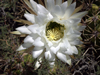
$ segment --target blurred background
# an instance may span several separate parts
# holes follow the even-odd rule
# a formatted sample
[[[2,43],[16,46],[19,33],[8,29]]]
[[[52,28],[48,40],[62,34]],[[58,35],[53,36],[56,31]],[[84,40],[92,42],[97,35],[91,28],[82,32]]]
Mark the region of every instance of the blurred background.
[[[81,22],[84,25],[86,25],[86,27],[84,31],[82,31],[82,35],[81,35],[83,43],[83,45],[77,47],[79,51],[79,54],[77,55],[71,56],[72,60],[72,64],[70,67],[69,65],[64,63],[57,59],[56,58],[56,62],[55,62],[57,66],[53,69],[51,70],[48,65],[46,60],[44,60],[40,67],[36,70],[34,70],[35,60],[37,59],[33,59],[31,53],[19,52],[16,51],[16,50],[23,42],[24,37],[18,35],[14,35],[9,32],[14,31],[15,31],[15,28],[21,26],[25,25],[25,24],[18,22],[14,21],[20,19],[25,19],[24,16],[23,16],[26,10],[25,11],[25,7],[23,4],[21,0],[0,0],[0,75],[100,75],[100,0],[73,0],[73,2],[76,1],[77,3],[77,7],[83,4],[84,4],[84,6],[81,11],[88,11],[88,15],[84,16]],[[38,0],[34,0],[37,2],[38,4]]]

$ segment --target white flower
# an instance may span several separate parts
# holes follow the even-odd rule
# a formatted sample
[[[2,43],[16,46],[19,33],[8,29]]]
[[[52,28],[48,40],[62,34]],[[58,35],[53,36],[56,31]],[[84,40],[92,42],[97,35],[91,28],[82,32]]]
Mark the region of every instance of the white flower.
[[[31,6],[28,2],[27,4],[32,11],[34,11],[34,14],[30,13],[26,13],[24,14],[25,18],[33,24],[28,26],[23,26],[16,28],[16,30],[23,34],[28,34],[28,35],[24,40],[24,44],[23,44],[16,50],[18,51],[26,49],[30,49],[30,47],[35,46],[32,51],[33,58],[37,58],[39,61],[39,58],[45,57],[45,59],[47,59],[50,64],[51,68],[52,67],[54,66],[55,56],[56,56],[62,61],[71,65],[71,59],[69,55],[78,54],[78,49],[77,51],[76,45],[80,45],[82,43],[79,39],[79,38],[81,34],[80,30],[81,32],[85,27],[86,26],[79,25],[82,17],[85,15],[86,15],[87,11],[81,12],[77,12],[83,7],[81,6],[76,9],[75,10],[76,2],[72,3],[72,0],[69,0],[65,2],[62,2],[62,0],[45,0],[45,7],[41,5],[42,4],[41,1],[40,2],[41,4],[37,4],[34,0],[30,0]],[[36,64],[38,63],[39,65],[38,61]]]

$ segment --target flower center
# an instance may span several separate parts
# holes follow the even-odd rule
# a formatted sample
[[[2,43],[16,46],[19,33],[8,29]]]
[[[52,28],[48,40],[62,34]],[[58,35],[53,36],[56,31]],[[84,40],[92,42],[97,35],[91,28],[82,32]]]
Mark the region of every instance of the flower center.
[[[64,36],[64,32],[65,28],[64,25],[58,24],[60,23],[52,22],[52,21],[48,23],[46,27],[46,36],[48,39],[48,40],[52,41],[56,41],[60,39]]]

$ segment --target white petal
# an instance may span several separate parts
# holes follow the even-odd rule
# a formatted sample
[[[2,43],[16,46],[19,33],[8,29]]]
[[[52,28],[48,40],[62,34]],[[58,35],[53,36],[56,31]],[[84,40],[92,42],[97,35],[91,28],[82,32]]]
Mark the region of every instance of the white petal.
[[[81,31],[85,29],[87,27],[85,26],[77,26],[76,30],[77,28],[77,31]]]
[[[74,19],[70,19],[66,20],[70,22],[69,23],[73,24],[77,24],[82,20],[80,18],[76,18]]]
[[[46,35],[44,33],[46,26],[47,25],[42,25],[44,26],[40,26],[37,31],[38,31],[38,34],[43,37],[42,34]]]
[[[47,19],[49,22],[52,18],[53,20],[53,17],[49,12],[47,15]]]
[[[72,49],[74,54],[78,54],[78,51],[76,47],[75,46],[71,46],[71,50]]]
[[[26,26],[23,26],[16,28],[16,30],[24,34],[30,34],[31,33],[27,28]]]
[[[62,1],[63,0],[56,0],[56,5],[61,5]]]
[[[37,13],[37,4],[34,0],[30,0],[30,2],[32,6],[34,11]]]
[[[69,42],[70,41],[76,40],[79,36],[80,38],[80,35],[72,34],[67,36]]]
[[[65,54],[72,55],[74,52],[74,54],[78,54],[78,51],[76,47],[74,46],[70,46],[67,50],[66,52],[65,50]]]
[[[45,52],[45,58],[49,61],[54,61],[55,59],[55,57],[53,53],[48,50],[48,51]]]
[[[37,70],[40,66],[42,64],[39,64],[43,61],[40,59],[36,61],[34,70]]]
[[[40,36],[36,33],[32,33],[28,36],[31,36],[33,40],[34,40]]]
[[[32,52],[33,58],[37,58],[43,51],[44,50],[37,50],[39,51],[34,51]]]
[[[48,61],[52,56],[51,54],[50,51],[46,51],[45,53],[45,57]]]
[[[21,45],[17,50],[18,51],[25,50],[26,48]]]
[[[77,31],[78,30],[73,30],[74,34],[79,35],[81,35],[81,32]]]
[[[68,7],[72,2],[72,0],[68,0]]]
[[[32,37],[31,36],[27,36],[24,40],[24,44],[25,43],[29,42],[27,43],[33,43],[34,41]]]
[[[36,21],[36,23],[40,25],[40,26],[44,24],[45,23],[47,16],[46,18],[46,14],[40,13],[39,11],[38,16],[35,17]]]
[[[48,41],[48,46],[50,47],[54,44],[52,42]]]
[[[89,12],[87,11],[82,11],[84,12],[80,12],[75,14],[70,17],[71,18],[81,18],[87,14]]]
[[[35,47],[32,52],[33,58],[36,58],[40,56],[43,51],[44,48],[40,48],[40,49]],[[36,49],[37,49],[37,50],[36,51]]]
[[[61,9],[63,13],[64,14],[68,5],[67,1],[61,4]]]
[[[67,49],[64,53],[64,54],[73,55],[73,52],[70,47],[68,48]]]
[[[48,6],[46,6],[49,11],[50,11],[54,8],[55,4],[55,1],[53,0],[47,0],[47,1],[46,5]]]
[[[83,43],[78,39],[76,39],[72,41],[69,43],[73,46],[77,45],[81,45]]]
[[[34,41],[33,45],[36,46],[40,46],[38,47],[43,46],[44,46],[44,43],[46,43],[41,41],[41,37],[39,37],[35,40]]]
[[[38,12],[46,14],[48,14],[48,10],[43,6],[39,4],[37,6]]]
[[[67,63],[66,55],[63,54],[59,52],[57,52],[57,57],[62,61],[66,63]]]
[[[59,17],[62,17],[63,15],[62,10],[61,12],[61,7],[58,5],[56,5],[52,11],[52,13]]]
[[[71,61],[70,57],[62,53],[58,52],[57,53],[57,57],[62,61],[66,63],[71,64],[71,62],[69,61]]]
[[[35,16],[33,14],[29,14],[27,13],[23,15],[25,16],[25,18],[29,21],[33,23],[35,23]]]
[[[59,44],[59,45],[55,47],[53,45],[50,49],[54,54],[56,54],[56,53],[60,48],[61,44]]]
[[[37,30],[39,27],[39,25],[37,24],[33,24],[35,25],[31,25],[27,27],[32,33],[38,33]]]
[[[23,44],[22,43],[23,47],[28,48],[32,46],[33,44],[29,42]]]
[[[68,35],[68,36],[72,34],[81,35],[82,33],[78,31],[72,27],[71,27],[66,35]],[[66,37],[65,35],[64,37]]]
[[[70,44],[67,38],[64,38],[63,43],[65,45],[66,49],[71,46],[70,45]]]
[[[49,62],[50,67],[53,68],[55,66],[55,62]]]
[[[75,2],[68,7],[67,8],[65,12],[64,18],[67,19],[71,16],[74,10],[75,10],[76,2]]]
[[[71,46],[69,41],[66,40],[62,42],[64,43],[61,44],[60,52],[64,53],[65,55],[65,53],[69,55],[72,55],[74,53],[72,49],[75,49],[75,47]],[[74,41],[73,39],[72,43]]]
[[[73,51],[69,48],[72,46],[67,46],[67,44],[63,43],[60,49],[60,53],[61,51],[64,55],[66,51],[66,54],[71,55],[73,54]]]
[[[71,27],[68,29],[68,33],[67,31],[66,35],[70,35],[74,33],[74,31],[72,27]],[[68,24],[71,26],[72,26],[73,25]]]
[[[43,34],[43,37],[47,42],[46,46],[50,47],[54,44],[50,41],[49,41],[45,35],[45,31]]]
[[[70,66],[71,64],[71,59],[68,54],[67,56],[66,54],[67,62]]]

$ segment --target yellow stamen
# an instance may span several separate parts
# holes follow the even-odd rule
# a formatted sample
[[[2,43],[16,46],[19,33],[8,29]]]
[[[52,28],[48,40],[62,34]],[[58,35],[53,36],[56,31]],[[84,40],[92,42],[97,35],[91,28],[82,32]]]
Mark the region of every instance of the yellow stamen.
[[[48,39],[48,40],[52,41],[56,41],[63,37],[64,33],[64,26],[61,25],[55,22],[51,22],[47,25],[46,30],[46,35]]]

